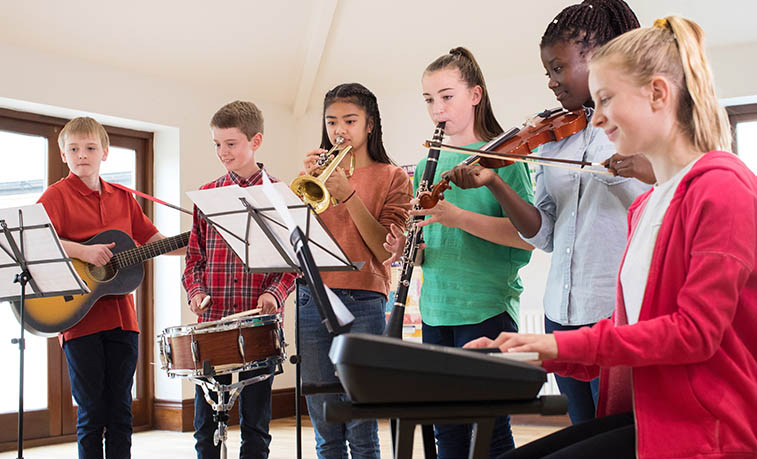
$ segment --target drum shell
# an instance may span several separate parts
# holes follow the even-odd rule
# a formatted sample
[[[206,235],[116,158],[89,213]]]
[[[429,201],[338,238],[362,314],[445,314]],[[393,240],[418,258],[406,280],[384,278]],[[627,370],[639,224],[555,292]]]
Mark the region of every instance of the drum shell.
[[[207,359],[215,374],[220,374],[251,369],[255,363],[265,365],[273,359],[279,362],[284,358],[283,341],[279,320],[262,322],[247,321],[219,322],[217,326],[206,326],[211,323],[200,324],[196,327],[186,326],[167,329],[159,337],[163,366],[169,375],[185,376],[202,374],[203,362]],[[192,349],[194,341],[196,352],[196,361]],[[244,357],[240,350],[243,341]]]

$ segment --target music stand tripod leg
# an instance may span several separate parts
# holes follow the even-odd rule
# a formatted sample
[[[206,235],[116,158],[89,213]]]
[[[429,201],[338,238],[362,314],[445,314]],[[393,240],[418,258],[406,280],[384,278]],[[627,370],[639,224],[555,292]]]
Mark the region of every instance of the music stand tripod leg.
[[[304,277],[298,277],[295,282],[296,288],[295,309],[296,313],[295,330],[295,355],[290,358],[291,363],[295,364],[296,374],[295,399],[296,433],[296,459],[302,459],[302,440],[301,403],[301,358],[299,350],[300,340],[300,309],[299,300],[300,286],[304,281]]]
[[[25,333],[24,325],[25,315],[25,293],[26,285],[31,276],[28,270],[25,269],[14,277],[14,282],[19,283],[21,287],[20,314],[20,337],[11,339],[12,344],[18,344],[19,348],[19,384],[18,433],[18,444],[17,459],[23,459],[23,443],[24,421],[24,414],[23,401],[24,393],[25,339],[24,335]]]

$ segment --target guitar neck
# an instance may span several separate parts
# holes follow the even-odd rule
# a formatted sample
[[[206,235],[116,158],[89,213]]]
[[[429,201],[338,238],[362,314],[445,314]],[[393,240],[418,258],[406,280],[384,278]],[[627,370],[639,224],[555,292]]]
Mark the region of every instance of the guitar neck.
[[[123,268],[133,265],[142,263],[147,260],[166,253],[185,247],[188,243],[190,232],[186,232],[178,235],[158,240],[148,244],[121,252],[114,255],[119,267]]]

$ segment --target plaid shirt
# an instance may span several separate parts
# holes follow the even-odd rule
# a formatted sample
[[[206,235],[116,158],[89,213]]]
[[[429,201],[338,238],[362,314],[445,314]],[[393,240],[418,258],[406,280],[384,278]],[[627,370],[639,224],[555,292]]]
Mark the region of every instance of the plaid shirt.
[[[277,300],[282,313],[285,300],[294,288],[295,275],[290,273],[245,273],[244,264],[224,241],[218,232],[207,224],[194,206],[193,226],[187,250],[185,271],[182,280],[189,299],[198,293],[204,293],[211,296],[211,302],[199,319],[200,322],[218,320],[233,313],[254,309],[257,305],[258,297],[265,292],[273,294]],[[252,175],[249,179],[243,179],[232,171],[212,182],[202,186],[201,190],[237,184],[240,188],[261,184],[263,164],[257,163],[261,170]],[[272,177],[271,181],[278,181]]]

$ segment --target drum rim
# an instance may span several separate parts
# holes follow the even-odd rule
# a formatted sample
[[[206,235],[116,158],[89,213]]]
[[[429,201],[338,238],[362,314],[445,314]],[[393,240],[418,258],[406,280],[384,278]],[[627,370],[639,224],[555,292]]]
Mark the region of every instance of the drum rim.
[[[171,338],[200,334],[215,333],[242,328],[252,328],[275,324],[281,327],[281,317],[279,313],[273,314],[259,315],[228,320],[219,320],[174,326],[165,328],[162,333],[158,335],[158,340],[164,337]]]

